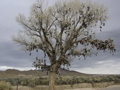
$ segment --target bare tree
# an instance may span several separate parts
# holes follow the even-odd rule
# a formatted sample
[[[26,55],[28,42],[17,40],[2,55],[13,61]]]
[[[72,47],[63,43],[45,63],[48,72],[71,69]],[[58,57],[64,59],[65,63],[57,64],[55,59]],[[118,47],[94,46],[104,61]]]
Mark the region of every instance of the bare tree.
[[[44,3],[41,3],[41,0],[39,0],[30,8],[31,12],[29,17],[27,19],[24,15],[20,14],[17,18],[17,22],[21,24],[23,26],[24,30],[20,32],[17,36],[13,36],[13,40],[18,43],[23,47],[25,51],[29,51],[31,56],[31,51],[37,50],[35,51],[38,52],[38,50],[42,50],[44,53],[45,57],[48,57],[49,62],[50,60],[50,65],[46,65],[49,63],[46,63],[46,59],[39,59],[39,66],[40,64],[43,70],[46,66],[48,68],[49,72],[49,90],[55,90],[55,84],[54,86],[55,81],[55,77],[56,73],[61,66],[62,65],[66,66],[70,66],[70,61],[73,60],[72,57],[83,57],[85,58],[94,54],[96,54],[100,50],[104,50],[102,51],[108,50],[113,53],[115,50],[115,46],[112,39],[108,39],[103,41],[96,38],[95,31],[91,29],[96,26],[99,26],[101,32],[102,27],[105,26],[105,23],[108,17],[107,18],[106,12],[107,14],[107,9],[102,5],[96,3],[88,2],[83,2],[83,3],[78,0],[73,0],[57,2],[52,6],[45,7]]]

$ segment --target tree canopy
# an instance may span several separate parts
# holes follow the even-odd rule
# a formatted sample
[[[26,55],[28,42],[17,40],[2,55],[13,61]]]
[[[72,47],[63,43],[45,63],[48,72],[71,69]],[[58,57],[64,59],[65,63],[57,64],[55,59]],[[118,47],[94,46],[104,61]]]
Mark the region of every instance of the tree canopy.
[[[115,46],[112,39],[102,40],[96,38],[96,36],[95,32],[92,28],[97,26],[100,28],[100,32],[102,29],[104,25],[105,27],[106,20],[108,19],[107,12],[107,8],[103,5],[89,1],[87,2],[82,2],[78,0],[60,1],[51,6],[45,6],[43,2],[41,4],[41,0],[39,0],[34,4],[32,5],[31,9],[30,16],[26,18],[24,15],[20,14],[19,15],[16,20],[19,23],[23,26],[24,30],[20,32],[17,36],[13,36],[13,40],[18,43],[23,47],[25,51],[29,51],[31,56],[31,51],[37,50],[35,51],[38,52],[38,50],[42,50],[44,53],[44,59],[40,59],[36,56],[36,62],[34,62],[34,65],[37,65],[42,67],[42,69],[47,68],[45,67],[49,68],[47,70],[51,72],[52,71],[56,72],[61,65],[65,65],[68,66],[70,65],[70,61],[74,59],[71,57],[83,57],[85,58],[94,54],[97,54],[97,51],[101,50],[106,51],[104,50],[109,50],[110,52],[114,52],[115,50]],[[46,61],[46,57],[48,57],[49,62],[50,60],[50,65],[47,65]]]

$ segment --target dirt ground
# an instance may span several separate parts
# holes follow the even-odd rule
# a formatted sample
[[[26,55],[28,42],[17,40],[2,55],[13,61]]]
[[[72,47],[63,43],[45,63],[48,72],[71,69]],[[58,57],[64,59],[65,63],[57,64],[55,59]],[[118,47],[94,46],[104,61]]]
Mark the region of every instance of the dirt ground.
[[[120,90],[120,85],[112,85],[114,86],[110,86],[105,88],[95,88],[97,89],[93,88],[84,88],[72,89],[65,89],[68,90]]]
[[[112,85],[114,86],[110,86],[105,88],[97,89],[98,90],[120,90],[120,85]]]
[[[98,89],[88,88],[80,88],[76,89],[65,89],[68,90],[96,90]]]

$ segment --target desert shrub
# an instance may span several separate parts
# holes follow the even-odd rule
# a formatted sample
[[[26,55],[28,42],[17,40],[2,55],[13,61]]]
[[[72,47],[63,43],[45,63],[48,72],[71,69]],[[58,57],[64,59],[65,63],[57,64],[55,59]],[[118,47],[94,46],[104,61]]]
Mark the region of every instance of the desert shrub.
[[[41,81],[39,78],[36,78],[34,79],[35,85],[40,85]]]
[[[29,79],[28,84],[28,86],[33,87],[37,86],[35,84],[35,80],[33,79]]]
[[[63,82],[62,77],[57,77],[55,80],[55,84],[58,85],[62,85],[62,80]]]
[[[82,78],[78,78],[78,83],[83,83],[83,79]]]
[[[72,84],[76,84],[77,82],[77,78],[73,77],[72,78],[71,80]]]
[[[40,78],[36,78],[35,81],[36,85],[48,85],[48,79],[46,78],[38,77]]]
[[[88,83],[93,83],[93,81],[94,83],[93,78],[88,78],[87,84]]]
[[[70,78],[66,78],[66,84],[70,84],[71,80]]]
[[[11,85],[15,85],[17,83],[12,79],[8,79],[3,81],[9,82]]]
[[[28,79],[24,78],[23,78],[20,83],[20,85],[24,86],[28,86],[28,81],[29,83]]]
[[[9,82],[1,81],[0,82],[0,90],[10,90],[11,88],[11,84]]]
[[[102,75],[104,76],[99,76],[85,77],[86,78],[82,77],[65,77],[59,76],[61,77],[56,77],[55,84],[58,85],[71,85],[71,86],[75,84],[86,83],[92,83],[90,84],[97,83],[112,82],[117,83],[115,84],[120,84],[120,75]],[[25,86],[29,86],[33,87],[37,85],[48,85],[49,81],[48,83],[48,78],[38,77],[40,78],[27,78],[21,77],[23,78],[5,78],[1,79],[0,77],[0,81],[3,81],[8,82],[13,86],[20,85]]]
[[[55,81],[55,84],[58,85],[67,85],[71,83],[72,81],[72,79],[71,78],[63,77],[57,77]]]
[[[43,79],[40,84],[43,85],[48,85],[49,83],[47,79]]]

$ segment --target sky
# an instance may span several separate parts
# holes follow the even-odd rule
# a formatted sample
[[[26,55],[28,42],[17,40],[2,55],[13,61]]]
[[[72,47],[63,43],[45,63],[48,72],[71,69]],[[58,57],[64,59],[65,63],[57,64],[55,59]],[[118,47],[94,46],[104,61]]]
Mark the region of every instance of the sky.
[[[34,69],[34,67],[32,67],[32,63],[35,59],[36,54],[32,54],[32,56],[29,56],[29,53],[25,52],[20,49],[20,46],[12,41],[11,37],[21,30],[23,29],[16,21],[16,17],[17,17],[19,13],[21,13],[27,16],[28,16],[30,11],[30,6],[36,1],[34,0],[0,0],[0,70],[13,69],[25,70]],[[99,3],[103,4],[108,8],[108,12],[109,20],[108,19],[106,25],[103,29],[102,32],[98,32],[97,35],[100,39],[104,40],[109,38],[109,37],[113,39],[115,43],[117,51],[113,55],[108,52],[107,53],[101,52],[99,52],[98,56],[93,55],[92,57],[88,57],[85,61],[84,59],[78,60],[75,59],[73,63],[72,61],[72,65],[70,69],[71,70],[75,70],[83,73],[96,74],[120,74],[120,38],[120,27],[119,23],[120,19],[120,4],[119,6],[120,0],[92,0],[93,2],[95,1]],[[48,3],[52,5],[56,0],[48,0]],[[42,55],[40,51],[39,55]]]

